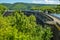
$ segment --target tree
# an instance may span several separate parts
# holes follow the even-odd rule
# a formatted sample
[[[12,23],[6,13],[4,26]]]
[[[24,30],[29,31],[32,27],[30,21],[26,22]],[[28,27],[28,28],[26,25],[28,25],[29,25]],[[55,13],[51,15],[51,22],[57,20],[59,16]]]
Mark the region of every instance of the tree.
[[[36,22],[35,16],[32,15],[28,17],[21,12],[22,13],[15,12],[11,14],[14,14],[6,17],[4,16],[5,17],[1,16],[0,19],[0,40],[50,40],[51,36],[52,38],[52,33],[50,28],[48,27],[43,28],[41,25],[37,25]]]
[[[46,10],[50,12],[51,13],[56,13],[55,7],[49,6],[41,6],[37,7],[35,6],[34,8],[34,6],[30,9],[33,10],[38,10],[42,12],[46,11]]]
[[[54,8],[50,6],[44,6],[40,7],[40,11],[41,10],[44,12],[46,10],[52,13],[56,13],[56,12],[55,8]]]
[[[60,13],[60,5],[57,5],[56,10],[57,13]]]
[[[5,10],[9,10],[8,9],[6,6],[2,5],[0,5],[0,13],[3,14]]]

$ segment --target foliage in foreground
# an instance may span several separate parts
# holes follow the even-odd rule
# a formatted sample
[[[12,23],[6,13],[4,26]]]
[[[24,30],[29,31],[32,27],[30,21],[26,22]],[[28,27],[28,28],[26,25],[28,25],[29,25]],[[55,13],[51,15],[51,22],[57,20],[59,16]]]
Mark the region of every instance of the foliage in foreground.
[[[28,17],[22,13],[15,12],[14,14],[13,12],[13,15],[6,17],[0,16],[0,40],[50,40],[51,36],[52,38],[52,33],[50,28],[48,27],[42,28],[42,26],[41,25],[37,25],[35,21],[36,21],[35,16],[32,15]]]

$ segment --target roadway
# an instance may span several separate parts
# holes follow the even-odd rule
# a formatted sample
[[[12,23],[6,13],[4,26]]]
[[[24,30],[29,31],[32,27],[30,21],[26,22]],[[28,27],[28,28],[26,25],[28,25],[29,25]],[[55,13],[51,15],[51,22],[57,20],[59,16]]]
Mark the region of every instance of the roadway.
[[[53,25],[55,25],[58,30],[60,31],[60,19],[57,18],[51,15],[47,14],[44,15],[51,17],[53,20],[54,21],[46,21],[45,23]]]

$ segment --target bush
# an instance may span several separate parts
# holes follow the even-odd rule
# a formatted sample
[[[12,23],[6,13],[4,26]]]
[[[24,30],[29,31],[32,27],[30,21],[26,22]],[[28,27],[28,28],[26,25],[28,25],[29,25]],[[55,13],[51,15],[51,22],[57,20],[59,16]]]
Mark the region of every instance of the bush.
[[[52,36],[51,28],[47,27],[43,28],[42,27],[41,25],[37,25],[35,21],[36,21],[35,16],[32,15],[28,17],[22,13],[15,12],[14,14],[13,12],[13,15],[6,17],[1,16],[0,19],[0,40],[50,40],[50,39]]]

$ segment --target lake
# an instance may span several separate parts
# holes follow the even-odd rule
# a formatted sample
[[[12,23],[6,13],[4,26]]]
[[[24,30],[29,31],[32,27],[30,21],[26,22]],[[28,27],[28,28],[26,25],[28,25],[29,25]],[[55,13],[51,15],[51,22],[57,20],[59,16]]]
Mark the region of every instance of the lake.
[[[50,14],[56,17],[60,18],[60,14]]]

